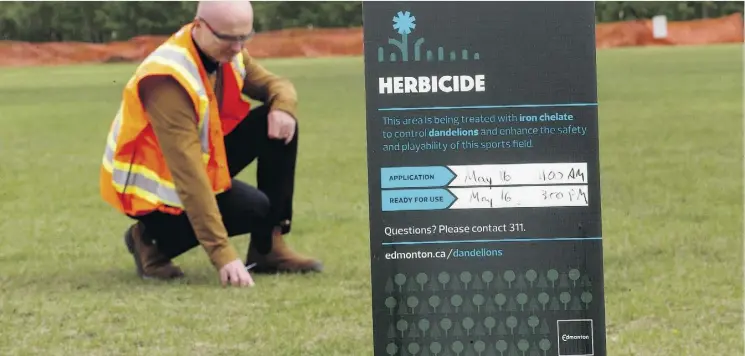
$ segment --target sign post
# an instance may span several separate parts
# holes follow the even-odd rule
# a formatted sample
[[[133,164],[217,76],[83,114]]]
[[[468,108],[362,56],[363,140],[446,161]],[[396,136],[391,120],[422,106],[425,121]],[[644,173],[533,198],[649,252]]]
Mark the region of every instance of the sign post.
[[[605,356],[605,332],[594,25],[593,2],[413,2],[365,2],[363,7],[373,318],[375,355],[500,356]]]

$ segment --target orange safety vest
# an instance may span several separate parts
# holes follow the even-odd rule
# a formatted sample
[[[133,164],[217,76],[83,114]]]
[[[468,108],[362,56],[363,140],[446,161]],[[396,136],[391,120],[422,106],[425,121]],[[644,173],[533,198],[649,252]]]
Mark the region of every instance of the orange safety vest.
[[[212,191],[217,194],[231,188],[231,179],[228,168],[224,143],[224,136],[234,129],[246,116],[250,109],[249,99],[241,93],[246,72],[242,54],[237,55],[231,62],[222,64],[220,68],[223,72],[222,103],[218,102],[191,36],[192,23],[183,27],[143,60],[125,87],[119,109],[110,127],[100,172],[100,192],[104,200],[122,213],[135,217],[155,210],[178,215],[184,209],[138,93],[138,84],[143,78],[153,75],[169,75],[175,78],[190,95],[197,118],[197,124],[201,144],[202,158]]]

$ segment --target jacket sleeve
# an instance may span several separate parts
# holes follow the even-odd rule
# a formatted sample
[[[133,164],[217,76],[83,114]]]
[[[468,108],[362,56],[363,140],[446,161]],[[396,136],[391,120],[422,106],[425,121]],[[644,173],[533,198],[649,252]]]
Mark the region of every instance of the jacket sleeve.
[[[287,79],[279,76],[271,72],[259,64],[255,59],[251,57],[247,50],[243,50],[244,63],[246,70],[246,76],[244,79],[244,84],[243,93],[251,98],[262,102],[267,105],[272,109],[285,111],[297,119],[297,92],[293,84]]]
[[[151,124],[173,179],[178,195],[199,242],[206,252],[215,268],[219,269],[226,264],[237,259],[237,253],[231,244],[225,227],[203,163],[201,159],[201,149],[196,120],[196,116],[191,100],[186,92],[174,78],[164,76],[146,78],[141,82],[140,95]]]

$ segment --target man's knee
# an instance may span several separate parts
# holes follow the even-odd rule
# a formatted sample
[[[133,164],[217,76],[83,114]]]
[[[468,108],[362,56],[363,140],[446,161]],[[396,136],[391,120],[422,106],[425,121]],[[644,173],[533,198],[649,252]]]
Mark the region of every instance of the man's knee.
[[[237,179],[233,179],[231,189],[227,192],[228,194],[223,201],[224,205],[229,205],[232,211],[237,211],[237,215],[245,217],[255,217],[261,219],[266,218],[269,214],[271,206],[269,198],[265,193],[246,183]]]
[[[271,210],[271,203],[267,195],[261,191],[257,190],[257,197],[254,203],[257,206],[255,207],[257,216],[262,219],[266,219],[269,215]]]
[[[246,116],[244,121],[255,121],[266,122],[268,118],[268,115],[270,111],[270,107],[267,105],[258,105],[260,106],[252,107]]]

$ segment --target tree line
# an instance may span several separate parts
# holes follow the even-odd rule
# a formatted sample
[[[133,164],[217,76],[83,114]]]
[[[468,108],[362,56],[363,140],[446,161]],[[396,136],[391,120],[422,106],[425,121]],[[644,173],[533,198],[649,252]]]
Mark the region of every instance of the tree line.
[[[193,18],[197,2],[190,1],[138,2],[123,1],[62,2],[0,2],[0,40],[14,40],[35,42],[56,41],[71,41],[94,42],[123,41],[139,35],[169,35]],[[338,2],[257,2],[253,3],[255,11],[255,27],[257,32],[288,28],[305,27],[327,28],[336,27],[357,27],[362,25],[362,1]],[[717,17],[743,11],[743,2],[717,2],[713,1],[663,2],[606,1],[596,3],[596,22],[607,22],[650,18],[656,15],[666,15],[670,21]]]

